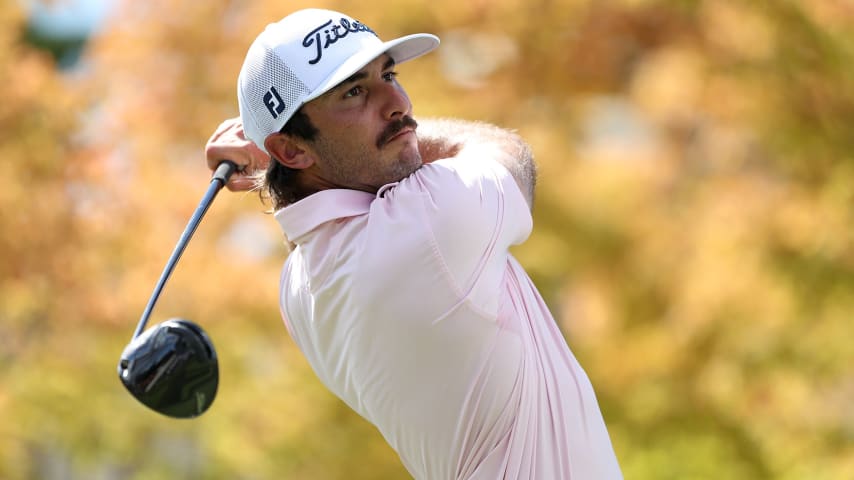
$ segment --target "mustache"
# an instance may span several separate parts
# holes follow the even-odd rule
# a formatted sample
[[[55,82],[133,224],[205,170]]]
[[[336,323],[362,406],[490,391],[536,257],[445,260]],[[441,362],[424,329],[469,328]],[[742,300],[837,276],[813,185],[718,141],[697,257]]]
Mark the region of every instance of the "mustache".
[[[392,138],[405,128],[409,128],[416,129],[418,125],[416,121],[411,116],[405,115],[400,118],[389,123],[383,131],[378,137],[376,143],[377,148],[380,148]]]

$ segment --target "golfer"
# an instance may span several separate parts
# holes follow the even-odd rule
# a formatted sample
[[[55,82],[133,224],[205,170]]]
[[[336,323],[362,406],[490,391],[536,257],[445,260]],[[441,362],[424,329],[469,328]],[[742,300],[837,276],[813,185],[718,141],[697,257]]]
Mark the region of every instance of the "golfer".
[[[296,12],[265,28],[250,47],[238,79],[239,118],[225,121],[210,138],[205,154],[211,167],[228,158],[243,168],[228,185],[231,190],[253,189],[255,172],[276,209],[275,216],[292,248],[281,274],[280,309],[288,331],[324,385],[378,429],[415,479],[456,479],[613,479],[622,477],[592,386],[568,347],[539,292],[507,248],[523,242],[531,232],[535,166],[529,148],[516,134],[485,124],[448,120],[414,119],[411,101],[397,78],[397,65],[437,48],[439,39],[423,33],[384,42],[367,25],[339,12],[311,9]]]

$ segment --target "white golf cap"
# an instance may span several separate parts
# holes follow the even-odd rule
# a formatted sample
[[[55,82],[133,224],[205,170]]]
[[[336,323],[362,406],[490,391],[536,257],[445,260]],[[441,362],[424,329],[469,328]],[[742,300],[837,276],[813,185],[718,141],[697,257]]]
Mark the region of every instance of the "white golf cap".
[[[250,47],[239,75],[237,88],[239,109],[245,135],[263,150],[266,137],[279,131],[302,105],[320,96],[351,76],[385,52],[398,64],[430,52],[438,46],[440,40],[432,34],[415,34],[384,42],[367,26],[348,16],[334,11],[318,9],[304,9],[296,12],[266,27]]]

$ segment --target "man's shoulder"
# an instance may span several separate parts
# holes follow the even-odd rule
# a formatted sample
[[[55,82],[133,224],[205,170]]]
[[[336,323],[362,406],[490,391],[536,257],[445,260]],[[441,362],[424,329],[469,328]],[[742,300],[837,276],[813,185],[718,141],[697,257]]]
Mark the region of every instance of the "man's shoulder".
[[[491,179],[497,175],[502,176],[509,173],[505,167],[497,160],[496,155],[501,152],[485,147],[481,148],[470,148],[453,157],[440,159],[425,165],[415,173],[446,176],[450,179],[457,178],[482,177]]]
[[[379,190],[377,198],[387,200],[393,203],[407,200],[411,197],[427,197],[432,204],[453,203],[458,205],[468,199],[478,201],[486,191],[502,190],[506,182],[503,180],[511,177],[506,168],[489,156],[470,155],[442,159],[426,164],[401,181],[384,186]]]

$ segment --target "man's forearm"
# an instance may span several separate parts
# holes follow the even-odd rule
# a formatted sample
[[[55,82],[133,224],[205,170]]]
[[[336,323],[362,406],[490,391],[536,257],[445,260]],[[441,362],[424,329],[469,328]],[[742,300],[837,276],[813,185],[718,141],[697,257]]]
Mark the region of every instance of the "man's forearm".
[[[465,122],[447,119],[419,119],[417,132],[419,149],[423,163],[430,163],[438,159],[454,157],[458,154],[462,147],[464,138],[460,131],[455,132],[454,128],[469,125]]]
[[[525,141],[514,132],[481,122],[473,122],[451,119],[419,119],[418,135],[419,149],[424,163],[429,163],[438,159],[454,157],[467,148],[488,145],[499,148],[505,154],[496,159],[507,168],[518,184],[529,205],[533,206],[533,197],[536,180],[536,169],[531,150]]]

